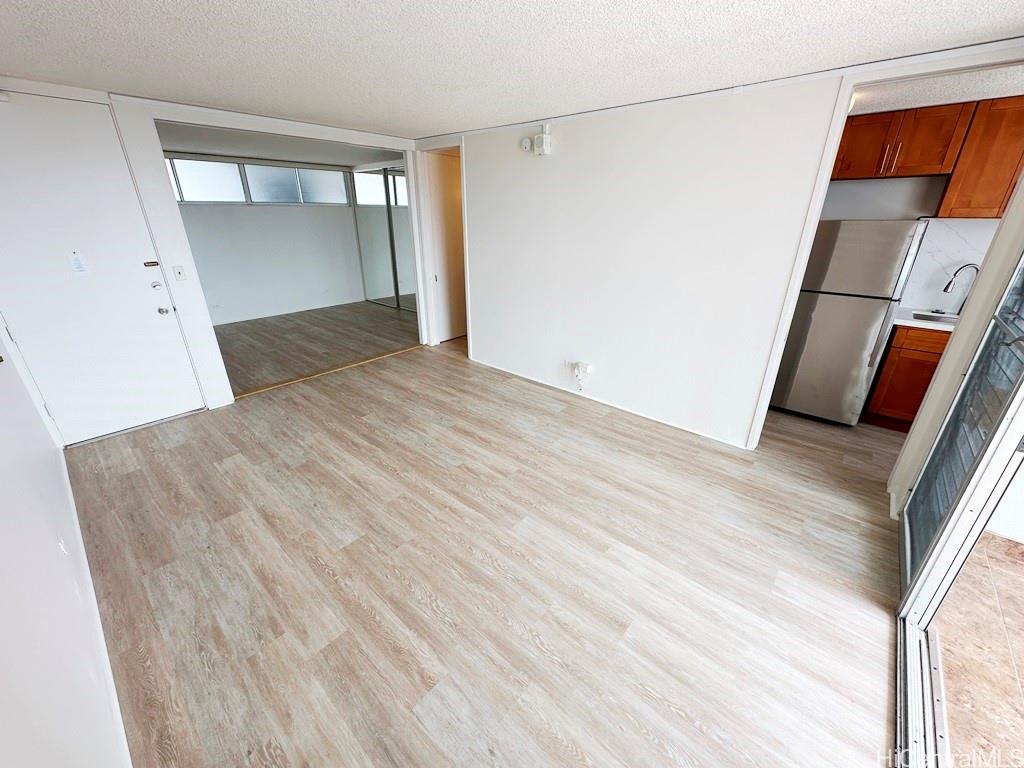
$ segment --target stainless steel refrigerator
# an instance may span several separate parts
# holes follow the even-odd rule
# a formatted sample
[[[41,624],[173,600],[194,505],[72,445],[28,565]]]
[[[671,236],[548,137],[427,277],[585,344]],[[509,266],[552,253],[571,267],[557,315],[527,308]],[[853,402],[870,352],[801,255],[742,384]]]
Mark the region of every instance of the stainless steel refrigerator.
[[[822,221],[818,226],[771,403],[775,406],[852,426],[858,422],[892,324],[893,316],[928,222],[915,220],[858,221]]]

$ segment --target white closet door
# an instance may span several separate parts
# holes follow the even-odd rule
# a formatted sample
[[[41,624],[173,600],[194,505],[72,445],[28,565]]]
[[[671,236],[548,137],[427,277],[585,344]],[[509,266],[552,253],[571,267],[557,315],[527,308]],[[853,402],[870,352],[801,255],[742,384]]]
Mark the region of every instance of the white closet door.
[[[99,104],[13,93],[0,107],[0,312],[66,442],[73,443],[201,408],[204,403],[153,247],[109,107]]]

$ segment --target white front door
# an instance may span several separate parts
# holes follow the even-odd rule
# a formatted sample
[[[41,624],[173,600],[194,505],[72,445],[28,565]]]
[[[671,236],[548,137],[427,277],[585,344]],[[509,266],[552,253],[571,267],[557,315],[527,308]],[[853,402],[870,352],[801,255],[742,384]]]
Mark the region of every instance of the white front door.
[[[109,108],[101,104],[13,93],[0,109],[0,313],[66,443],[73,443],[201,408],[204,403]]]

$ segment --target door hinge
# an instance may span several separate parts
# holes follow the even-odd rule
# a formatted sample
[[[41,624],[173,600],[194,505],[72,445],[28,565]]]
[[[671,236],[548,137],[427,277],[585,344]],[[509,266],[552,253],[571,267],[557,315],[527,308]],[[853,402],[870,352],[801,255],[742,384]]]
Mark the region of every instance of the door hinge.
[[[1021,441],[1018,446],[1017,449],[1018,452],[1024,452],[1024,437],[1022,437]]]
[[[52,412],[49,408],[47,403],[43,400],[43,407],[45,411],[52,421],[56,424],[56,420]]]

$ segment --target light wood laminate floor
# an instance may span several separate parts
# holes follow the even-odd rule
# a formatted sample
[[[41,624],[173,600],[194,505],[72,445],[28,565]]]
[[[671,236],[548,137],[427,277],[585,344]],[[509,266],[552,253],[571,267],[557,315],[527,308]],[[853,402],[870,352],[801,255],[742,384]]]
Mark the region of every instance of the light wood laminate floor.
[[[237,396],[280,383],[373,358],[417,345],[419,341],[416,314],[366,301],[334,306],[214,326],[233,392]]]
[[[939,631],[950,747],[954,765],[1012,765],[1014,750],[1024,749],[1024,544],[985,532],[974,548],[937,613],[935,621]],[[989,763],[981,762],[988,755]]]
[[[245,399],[228,406],[69,450],[70,470],[135,767],[168,766],[702,766],[873,766],[892,743],[894,610],[898,568],[895,524],[888,518],[884,481],[903,436],[873,427],[839,428],[772,412],[758,452],[736,449],[471,363],[459,342],[417,350]]]

